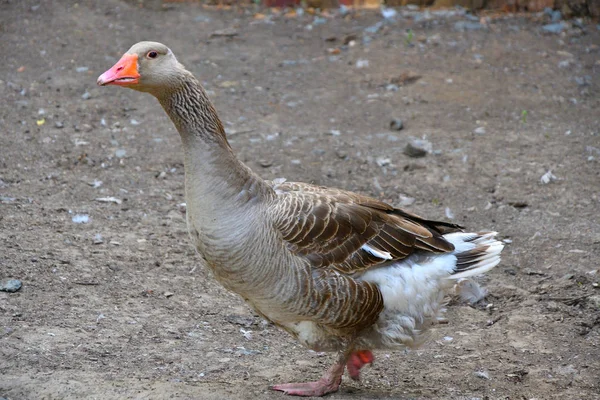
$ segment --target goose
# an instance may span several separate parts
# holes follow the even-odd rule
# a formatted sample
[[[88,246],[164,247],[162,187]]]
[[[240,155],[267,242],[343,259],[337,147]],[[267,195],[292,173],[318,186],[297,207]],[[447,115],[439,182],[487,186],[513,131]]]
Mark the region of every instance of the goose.
[[[114,66],[101,75],[96,82],[101,86],[114,85],[149,93],[156,98],[178,131],[182,142],[185,173],[186,222],[193,244],[216,280],[226,288],[242,297],[259,315],[292,335],[303,345],[315,351],[337,353],[337,359],[318,381],[278,384],[271,389],[298,396],[321,396],[338,390],[345,370],[352,379],[359,380],[361,368],[374,361],[373,350],[417,348],[425,341],[427,331],[441,319],[450,293],[457,289],[466,299],[474,295],[467,289],[473,285],[458,283],[489,271],[499,263],[503,244],[495,238],[496,232],[465,232],[459,225],[426,219],[373,198],[343,190],[277,179],[272,181],[263,180],[235,157],[216,111],[199,81],[179,62],[171,50],[162,43],[145,41],[133,45]]]

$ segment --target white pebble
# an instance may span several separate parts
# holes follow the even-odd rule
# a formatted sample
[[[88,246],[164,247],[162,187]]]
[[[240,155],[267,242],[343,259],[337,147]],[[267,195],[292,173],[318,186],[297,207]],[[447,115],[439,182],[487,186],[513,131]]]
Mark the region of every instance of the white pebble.
[[[551,170],[549,170],[540,178],[540,182],[543,184],[548,184],[557,180],[558,178],[553,174]]]
[[[91,220],[90,219],[89,215],[81,214],[77,214],[72,217],[72,222],[79,224],[80,223],[87,223]]]

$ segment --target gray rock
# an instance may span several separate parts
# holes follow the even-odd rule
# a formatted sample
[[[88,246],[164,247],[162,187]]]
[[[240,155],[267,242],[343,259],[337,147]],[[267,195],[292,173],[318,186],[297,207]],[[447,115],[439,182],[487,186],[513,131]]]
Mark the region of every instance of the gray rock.
[[[464,32],[465,31],[471,31],[480,30],[484,28],[484,27],[481,23],[477,22],[465,21],[457,21],[454,25],[455,30]]]
[[[416,12],[413,18],[414,22],[416,23],[424,21],[428,21],[432,19],[433,19],[433,17],[431,13],[427,10],[423,11],[425,12]]]
[[[62,122],[58,121],[56,121],[55,124],[55,128],[60,129],[61,129],[65,126],[64,125]]]
[[[428,140],[415,139],[408,143],[405,148],[404,152],[407,156],[415,158],[425,157],[431,149],[431,144]]]
[[[123,158],[125,157],[127,153],[125,149],[117,149],[115,152],[115,156],[118,158]]]
[[[103,238],[101,234],[99,233],[98,233],[94,236],[93,240],[93,244],[102,244],[103,242]]]
[[[476,128],[473,132],[476,134],[482,135],[486,133],[486,131],[484,127],[480,127]]]
[[[401,130],[404,128],[402,119],[397,118],[395,118],[391,120],[390,125],[390,129],[395,130]]]
[[[383,22],[381,21],[379,22],[366,28],[365,29],[364,31],[368,33],[373,34],[377,33],[382,27],[383,26]]]
[[[22,284],[20,280],[14,279],[8,279],[0,281],[0,291],[3,291],[11,293],[18,291],[22,286]]]
[[[83,95],[80,97],[84,100],[86,100],[90,98],[91,96],[89,92],[87,91],[85,91]]]
[[[560,11],[558,10],[556,10],[552,12],[550,16],[551,16],[551,20],[552,22],[556,22],[561,21],[562,17],[562,15]]]
[[[547,24],[543,26],[541,28],[544,33],[558,34],[562,33],[565,29],[566,28],[566,24],[562,22],[558,22],[560,23],[555,23]]]

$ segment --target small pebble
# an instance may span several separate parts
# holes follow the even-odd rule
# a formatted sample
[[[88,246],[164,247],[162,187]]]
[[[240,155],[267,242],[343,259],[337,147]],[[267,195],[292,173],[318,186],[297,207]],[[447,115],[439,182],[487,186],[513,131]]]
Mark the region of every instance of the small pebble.
[[[94,236],[93,240],[93,244],[102,244],[103,242],[103,238],[101,234],[99,233],[98,233]]]
[[[77,214],[72,217],[72,222],[75,223],[79,224],[82,223],[87,223],[91,220],[90,219],[89,215],[81,214]]]
[[[348,157],[348,153],[342,150],[336,150],[336,156],[341,159],[347,159]]]
[[[542,26],[542,30],[544,33],[559,34],[566,28],[566,24],[562,22],[557,22],[559,23],[553,23]]]
[[[127,152],[126,151],[125,149],[117,149],[115,152],[115,156],[118,158],[123,158],[125,157]]]
[[[86,100],[90,98],[91,96],[89,92],[87,91],[85,91],[83,95],[80,97],[85,100]]]
[[[480,127],[476,128],[473,132],[476,134],[482,135],[486,133],[486,129],[483,127]]]
[[[399,198],[399,206],[403,207],[408,206],[409,206],[415,203],[416,199],[415,198],[402,195],[400,195]]]
[[[477,377],[488,380],[490,379],[489,375],[490,374],[486,371],[481,370],[479,371],[474,372],[474,375]]]
[[[415,139],[408,143],[404,149],[404,154],[410,157],[416,158],[425,157],[431,149],[431,143],[425,140]]]
[[[381,167],[387,166],[391,164],[391,160],[389,158],[379,157],[376,160],[377,165]]]
[[[61,129],[65,126],[64,125],[62,122],[58,121],[56,121],[54,125],[56,129]]]
[[[464,32],[465,31],[471,31],[483,29],[484,27],[481,23],[477,22],[465,21],[457,21],[454,25],[455,30]]]
[[[541,184],[548,184],[557,180],[558,178],[553,174],[551,170],[550,170],[546,172],[540,179]]]
[[[14,279],[8,279],[0,281],[0,291],[4,291],[6,292],[13,293],[19,290],[22,286],[22,284],[20,280]]]
[[[397,118],[395,118],[391,120],[390,125],[390,129],[393,130],[401,130],[404,128],[402,119]]]
[[[358,59],[356,63],[356,68],[360,68],[359,69],[368,67],[369,65],[369,60],[362,59]]]

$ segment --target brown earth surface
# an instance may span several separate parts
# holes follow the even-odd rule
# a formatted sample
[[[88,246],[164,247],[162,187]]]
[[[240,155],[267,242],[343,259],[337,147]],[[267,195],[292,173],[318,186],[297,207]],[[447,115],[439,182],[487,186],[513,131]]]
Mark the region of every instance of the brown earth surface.
[[[222,289],[201,264],[188,240],[183,211],[183,168],[179,137],[154,98],[130,90],[96,87],[96,78],[138,40],[158,40],[170,46],[183,64],[201,78],[219,110],[237,155],[266,179],[278,177],[343,188],[372,195],[431,218],[449,219],[475,230],[496,229],[507,242],[502,263],[482,280],[489,291],[487,305],[452,304],[447,323],[436,328],[425,348],[408,352],[378,352],[373,366],[364,370],[361,383],[345,378],[341,390],[330,399],[600,399],[600,294],[598,268],[600,245],[600,31],[590,23],[555,36],[541,33],[541,18],[509,17],[490,21],[483,29],[459,31],[454,24],[465,17],[437,17],[419,22],[405,17],[386,24],[374,34],[363,31],[383,19],[379,13],[369,12],[314,21],[314,16],[256,18],[252,9],[210,10],[195,4],[174,4],[165,11],[148,10],[118,1],[0,1],[0,44],[3,56],[0,79],[0,278],[20,279],[24,286],[16,293],[0,292],[0,395],[7,399],[284,399],[284,394],[268,391],[269,384],[318,378],[334,357],[307,351],[283,332],[258,318],[237,296]],[[410,137],[427,138],[433,150],[423,158],[410,158],[402,152]],[[402,118],[406,129],[393,132],[388,126],[392,118]],[[550,170],[557,179],[545,185],[539,179]],[[236,36],[210,36],[222,29],[235,30]],[[73,223],[75,215],[88,215],[89,223]],[[95,201],[109,196],[122,203]]]

